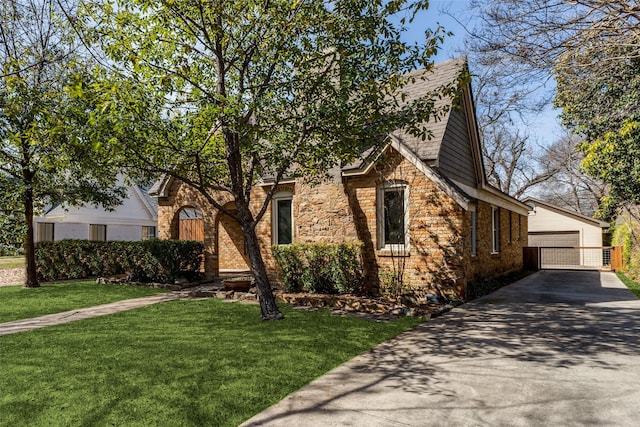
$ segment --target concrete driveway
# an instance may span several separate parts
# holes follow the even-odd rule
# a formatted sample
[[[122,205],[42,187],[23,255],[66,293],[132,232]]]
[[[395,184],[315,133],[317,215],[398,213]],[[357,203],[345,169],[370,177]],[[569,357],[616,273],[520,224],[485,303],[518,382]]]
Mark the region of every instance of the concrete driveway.
[[[640,426],[640,301],[611,273],[575,271],[541,271],[488,296],[457,308],[346,363],[248,421],[245,425],[296,426],[561,426],[605,425]]]

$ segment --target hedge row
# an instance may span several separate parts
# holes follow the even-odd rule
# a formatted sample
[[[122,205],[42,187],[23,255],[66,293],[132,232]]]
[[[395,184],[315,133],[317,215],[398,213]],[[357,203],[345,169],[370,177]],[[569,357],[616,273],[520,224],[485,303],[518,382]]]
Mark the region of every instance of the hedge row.
[[[359,291],[363,283],[363,275],[360,243],[336,244],[311,243],[306,244],[299,243],[290,245],[272,247],[272,252],[282,277],[287,292],[296,292],[305,291],[313,293],[333,294],[338,293],[353,293]]]
[[[152,239],[151,240],[127,242],[123,241],[100,242],[84,240],[65,240],[50,242],[41,242],[36,245],[36,262],[39,279],[46,281],[84,278],[99,276],[109,276],[126,273],[131,281],[148,282],[172,283],[180,276],[192,281],[199,277],[204,248],[202,242]]]

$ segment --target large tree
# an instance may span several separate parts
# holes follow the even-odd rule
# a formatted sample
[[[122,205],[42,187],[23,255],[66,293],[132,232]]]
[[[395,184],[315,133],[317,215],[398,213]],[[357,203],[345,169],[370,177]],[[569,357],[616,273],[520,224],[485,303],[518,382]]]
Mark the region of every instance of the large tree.
[[[385,134],[399,128],[428,137],[422,124],[435,117],[435,98],[454,90],[454,85],[405,103],[401,91],[408,78],[404,75],[418,67],[431,67],[430,56],[436,51],[441,36],[427,31],[423,43],[409,45],[401,41],[402,25],[394,25],[391,20],[398,12],[410,17],[424,6],[399,1],[351,0],[322,1],[312,0],[242,0],[154,2],[124,0],[92,7],[87,24],[116,68],[113,74],[117,90],[105,90],[105,113],[131,111],[132,121],[146,128],[148,135],[136,141],[121,138],[124,152],[136,169],[173,176],[196,190],[214,207],[240,223],[265,320],[283,318],[273,298],[256,234],[256,226],[266,212],[277,185],[284,178],[302,178],[318,182],[332,166],[351,161],[365,148],[384,143]],[[250,209],[253,188],[260,178],[268,178],[272,185],[262,206],[256,211]],[[224,207],[231,200],[235,210]]]
[[[541,156],[541,162],[554,172],[545,185],[538,187],[534,193],[536,197],[560,207],[572,209],[584,215],[591,216],[599,209],[603,198],[607,193],[605,184],[600,180],[585,173],[581,165],[584,159],[584,154],[577,149],[583,142],[583,139],[568,133],[548,147],[547,146]]]
[[[562,122],[586,141],[579,146],[585,155],[583,166],[586,172],[607,184],[610,194],[603,199],[598,213],[605,218],[611,218],[622,203],[638,203],[637,195],[640,188],[640,175],[636,175],[632,154],[637,150],[637,137],[633,123],[637,122],[637,106],[639,102],[637,63],[640,56],[640,6],[635,1],[621,0],[534,0],[525,2],[514,0],[490,0],[475,2],[481,12],[482,23],[474,31],[477,49],[486,55],[500,55],[504,65],[526,81],[545,75],[553,75],[557,82],[555,104],[562,109]]]
[[[556,104],[563,109],[563,122],[586,140],[580,147],[585,156],[583,166],[586,172],[608,184],[608,194],[603,199],[599,212],[602,217],[609,219],[615,216],[619,209],[627,204],[640,204],[640,167],[638,161],[640,154],[640,55],[640,49],[616,47],[608,44],[607,37],[602,39],[576,53],[564,56],[559,62],[556,73],[558,82]]]
[[[46,204],[93,202],[110,206],[118,202],[123,194],[122,189],[115,187],[115,174],[109,167],[109,156],[96,150],[101,137],[88,126],[88,112],[95,107],[90,100],[73,96],[74,92],[88,83],[89,76],[78,52],[71,27],[65,24],[59,9],[54,1],[40,0],[2,1],[0,11],[0,189],[3,199],[2,211],[4,232],[24,231],[23,240],[26,259],[26,287],[38,287],[34,248],[34,214]]]

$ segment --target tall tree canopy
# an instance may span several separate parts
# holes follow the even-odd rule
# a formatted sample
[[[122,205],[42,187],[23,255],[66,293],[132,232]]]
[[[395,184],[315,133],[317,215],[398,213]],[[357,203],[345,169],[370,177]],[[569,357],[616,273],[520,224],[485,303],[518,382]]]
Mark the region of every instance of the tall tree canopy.
[[[481,8],[482,24],[475,29],[476,48],[488,56],[499,54],[504,64],[527,82],[549,73],[555,76],[557,84],[555,104],[562,109],[562,122],[578,135],[586,139],[579,147],[584,153],[583,167],[586,172],[607,184],[610,194],[601,201],[599,214],[609,220],[623,203],[637,203],[640,186],[640,175],[636,175],[631,154],[635,152],[638,141],[633,125],[637,120],[637,106],[640,102],[638,89],[637,65],[640,54],[640,6],[636,1],[620,0],[534,0],[525,2],[514,0],[490,0],[476,3]]]
[[[608,194],[603,198],[599,214],[603,217],[609,219],[615,216],[619,208],[627,204],[640,204],[640,116],[640,62],[639,51],[613,47],[607,44],[607,38],[599,41],[575,54],[563,56],[557,68],[557,89],[556,104],[563,109],[562,117],[565,124],[578,134],[584,137],[585,141],[580,147],[585,157],[582,164],[586,172],[608,184]]]
[[[46,204],[93,202],[109,206],[118,202],[123,194],[122,190],[115,187],[115,173],[109,167],[109,157],[97,152],[94,143],[102,138],[88,126],[88,112],[95,107],[89,100],[73,97],[73,92],[87,83],[86,66],[78,52],[71,27],[65,24],[56,2],[44,0],[2,1],[0,9],[0,189],[3,199],[2,209],[4,234],[24,231],[23,239],[27,264],[25,287],[38,287],[35,264],[33,215]],[[14,222],[22,222],[22,227]]]
[[[116,67],[111,87],[118,90],[104,90],[104,118],[127,111],[145,137],[132,140],[124,135],[120,140],[131,167],[178,178],[200,192],[216,208],[232,216],[241,227],[260,298],[263,319],[281,319],[269,285],[255,230],[257,224],[265,213],[277,184],[285,177],[320,181],[330,167],[353,160],[364,148],[383,143],[387,132],[400,128],[428,137],[422,124],[434,118],[436,98],[454,90],[454,84],[411,102],[403,102],[402,89],[407,80],[404,74],[418,67],[431,67],[429,58],[437,50],[441,35],[427,31],[422,43],[409,45],[400,39],[404,28],[391,22],[399,12],[410,17],[424,6],[403,1],[382,2],[375,0],[278,0],[162,1],[123,0],[92,5],[86,25],[93,27],[95,39]],[[258,212],[250,209],[253,185],[267,176],[273,184]],[[234,202],[235,210],[224,209],[228,201]]]

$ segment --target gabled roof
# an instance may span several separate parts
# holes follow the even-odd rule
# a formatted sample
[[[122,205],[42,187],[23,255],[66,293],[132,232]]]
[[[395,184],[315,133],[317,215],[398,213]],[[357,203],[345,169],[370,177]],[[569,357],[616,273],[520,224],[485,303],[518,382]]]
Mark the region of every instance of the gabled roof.
[[[589,217],[572,210],[556,206],[551,204],[532,197],[528,197],[522,200],[522,202],[534,208],[538,205],[557,213],[561,215],[564,215],[600,228],[607,228],[611,225],[607,222],[601,221],[597,219]]]
[[[155,181],[151,188],[146,193],[151,197],[157,198],[158,197],[168,197],[168,192],[174,179],[173,177],[166,174],[163,174],[159,179]]]
[[[157,221],[157,202],[152,201],[135,183],[131,183],[127,188],[127,196],[123,199],[121,204],[114,206],[112,210],[108,210],[99,205],[86,204],[79,206],[67,206],[59,204],[47,207],[45,211],[39,218],[51,220],[55,222],[75,222],[84,223],[94,221],[99,221],[108,220],[112,223],[127,224],[136,224],[141,221]],[[118,177],[118,183],[123,183],[122,178]]]
[[[429,70],[422,69],[411,72],[406,77],[411,80],[400,90],[405,96],[405,102],[411,102],[423,97],[431,92],[435,92],[444,87],[458,80],[461,74],[466,68],[466,59],[462,57],[436,64]],[[450,113],[450,108],[444,108],[443,113],[437,118],[428,123],[427,127],[431,135],[427,141],[401,130],[392,132],[393,136],[416,155],[420,160],[432,163],[438,158],[445,133]],[[377,160],[380,153],[370,149],[363,152],[360,157],[350,164],[343,166],[342,170],[347,174],[356,173],[368,169],[369,165]],[[436,100],[434,107],[438,110],[444,107],[450,107],[453,100],[447,96]]]
[[[516,199],[491,186],[486,179],[480,145],[480,139],[476,121],[475,110],[470,84],[460,80],[461,75],[468,70],[465,57],[450,60],[437,64],[431,70],[418,70],[408,75],[415,79],[403,88],[407,102],[434,92],[448,85],[462,83],[459,107],[453,105],[454,100],[447,96],[439,98],[435,103],[435,108],[445,110],[437,120],[426,123],[432,138],[424,140],[401,130],[392,132],[390,136],[392,143],[384,147],[385,151],[390,145],[399,152],[455,200],[463,209],[472,208],[469,203],[476,200],[480,200],[526,214],[527,206]],[[473,171],[477,183],[475,187],[454,180],[439,169],[440,159],[451,114],[452,108],[460,108],[465,114],[470,147]],[[343,176],[354,176],[368,173],[373,165],[380,157],[381,151],[368,150],[363,153],[358,160],[342,168]]]
[[[403,87],[402,91],[406,96],[406,102],[413,101],[439,89],[458,81],[460,76],[466,69],[466,58],[462,57],[435,64],[431,70],[420,69],[410,73],[407,77],[414,80]],[[429,123],[428,128],[433,136],[425,141],[400,130],[392,133],[423,161],[436,160],[439,156],[450,113],[453,100],[449,97],[443,97],[435,101],[435,108],[448,107],[438,119]]]

